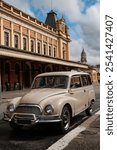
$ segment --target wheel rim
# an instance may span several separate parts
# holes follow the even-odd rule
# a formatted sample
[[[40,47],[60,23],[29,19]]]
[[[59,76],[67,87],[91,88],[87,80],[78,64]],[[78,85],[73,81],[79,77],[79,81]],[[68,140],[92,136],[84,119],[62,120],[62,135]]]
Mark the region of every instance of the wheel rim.
[[[92,113],[93,111],[92,107],[90,107],[89,112]]]
[[[65,109],[64,110],[62,116],[62,123],[65,130],[69,129],[70,123],[70,114],[68,108],[67,108]]]

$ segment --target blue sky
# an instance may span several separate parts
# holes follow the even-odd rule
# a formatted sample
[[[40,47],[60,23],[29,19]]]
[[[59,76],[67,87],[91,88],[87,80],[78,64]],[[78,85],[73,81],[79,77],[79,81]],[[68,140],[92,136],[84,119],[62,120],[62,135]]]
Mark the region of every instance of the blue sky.
[[[63,16],[64,16],[67,26],[68,24],[71,40],[70,46],[71,50],[71,57],[70,59],[74,61],[80,61],[80,57],[82,49],[84,48],[87,54],[87,58],[88,64],[94,65],[100,63],[100,1],[98,0],[52,0],[52,8],[57,14],[58,19],[59,19]],[[3,0],[10,4],[27,13],[41,21],[44,22],[46,18],[47,14],[51,9],[51,0]]]

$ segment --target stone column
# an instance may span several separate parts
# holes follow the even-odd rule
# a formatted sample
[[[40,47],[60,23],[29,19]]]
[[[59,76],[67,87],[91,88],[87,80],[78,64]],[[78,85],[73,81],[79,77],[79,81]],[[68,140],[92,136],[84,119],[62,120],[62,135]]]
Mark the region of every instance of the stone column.
[[[22,26],[20,26],[20,49],[23,49],[23,43],[22,30]]]
[[[11,44],[10,42],[11,47],[14,47],[14,40],[13,27],[13,22],[11,22]]]
[[[42,37],[42,46],[41,44],[42,51],[41,49],[42,56],[44,54],[43,47],[43,34]]]
[[[27,47],[29,52],[30,51],[31,51],[30,38],[30,28],[28,31],[28,44],[27,42],[28,46],[29,47]]]
[[[1,18],[1,45],[4,45],[4,36],[3,23],[3,18]]]
[[[35,53],[38,53],[37,46],[37,32],[35,32]]]

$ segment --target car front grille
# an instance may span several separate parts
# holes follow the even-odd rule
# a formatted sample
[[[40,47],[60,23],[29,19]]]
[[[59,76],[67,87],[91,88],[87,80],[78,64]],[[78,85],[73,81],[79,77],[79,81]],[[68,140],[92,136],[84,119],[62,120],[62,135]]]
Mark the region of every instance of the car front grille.
[[[15,113],[19,113],[30,114],[35,114],[37,116],[41,115],[41,110],[39,106],[35,105],[20,105],[16,108]]]

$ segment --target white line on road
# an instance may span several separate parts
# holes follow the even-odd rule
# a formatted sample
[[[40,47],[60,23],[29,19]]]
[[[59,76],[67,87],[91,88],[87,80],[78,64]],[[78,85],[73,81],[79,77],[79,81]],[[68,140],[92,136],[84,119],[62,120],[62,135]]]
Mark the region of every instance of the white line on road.
[[[69,143],[71,140],[75,138],[78,134],[86,129],[87,128],[81,126],[79,127],[78,127],[73,130],[67,134],[55,143],[46,150],[61,150],[65,148]]]
[[[63,137],[55,143],[48,148],[47,150],[63,150],[67,145],[68,147],[68,145],[76,136],[80,134],[80,132],[84,131],[85,129],[86,131],[87,126],[94,121],[98,114],[99,116],[100,112],[99,110],[98,112],[93,115],[93,116],[88,119],[81,125],[79,125],[79,126],[68,133]]]

